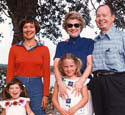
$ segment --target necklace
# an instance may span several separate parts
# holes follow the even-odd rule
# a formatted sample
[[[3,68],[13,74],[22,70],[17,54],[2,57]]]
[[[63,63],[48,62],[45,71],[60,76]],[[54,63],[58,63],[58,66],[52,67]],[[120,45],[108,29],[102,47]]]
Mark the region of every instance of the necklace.
[[[36,42],[31,43],[27,43],[25,42],[23,43],[26,48],[28,49],[32,48],[36,46]]]

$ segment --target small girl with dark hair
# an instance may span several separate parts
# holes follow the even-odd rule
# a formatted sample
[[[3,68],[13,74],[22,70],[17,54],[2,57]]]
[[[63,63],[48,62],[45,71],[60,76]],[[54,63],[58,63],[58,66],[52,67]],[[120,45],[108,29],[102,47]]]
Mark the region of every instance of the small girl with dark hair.
[[[73,87],[74,83],[80,79],[81,75],[80,71],[82,64],[80,59],[75,56],[71,54],[65,54],[59,61],[58,67],[60,72],[62,76],[62,80],[65,85],[67,88],[68,98],[67,96],[64,100],[61,96],[59,90],[59,86],[58,88],[57,82],[55,83],[53,96],[52,97],[52,101],[54,105],[54,106],[57,110],[58,111],[56,115],[91,115],[91,114],[89,110],[90,109],[88,103],[87,104],[89,96],[88,95],[88,90],[86,85],[87,85],[89,79],[87,79],[83,85],[82,89],[79,95],[76,95],[75,91],[74,93],[73,91]]]
[[[14,78],[14,79],[7,83],[6,87],[3,89],[2,94],[2,100],[0,102],[1,107],[3,108],[2,113],[2,115],[35,115],[30,108],[29,103],[30,99],[28,98],[26,89],[20,81],[20,80]]]

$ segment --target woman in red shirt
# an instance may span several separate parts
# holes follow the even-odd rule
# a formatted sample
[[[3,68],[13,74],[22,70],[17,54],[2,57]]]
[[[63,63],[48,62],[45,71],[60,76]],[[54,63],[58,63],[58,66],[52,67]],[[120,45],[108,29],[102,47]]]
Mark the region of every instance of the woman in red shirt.
[[[40,28],[38,23],[34,18],[30,17],[25,17],[27,18],[22,19],[19,25],[20,32],[23,34],[24,40],[18,43],[17,43],[11,47],[9,54],[8,66],[7,71],[7,76],[6,80],[7,82],[16,77],[18,79],[25,85],[28,91],[28,94],[31,100],[30,103],[31,108],[33,112],[37,115],[45,115],[45,113],[44,111],[47,106],[48,102],[49,89],[50,83],[50,54],[48,48],[39,42],[35,40],[35,34],[39,32]],[[42,78],[43,80],[44,83],[42,83]]]

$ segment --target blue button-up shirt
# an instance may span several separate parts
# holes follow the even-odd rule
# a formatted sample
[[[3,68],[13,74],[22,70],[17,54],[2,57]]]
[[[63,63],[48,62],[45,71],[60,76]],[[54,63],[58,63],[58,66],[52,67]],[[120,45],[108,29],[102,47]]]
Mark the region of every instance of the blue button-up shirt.
[[[36,44],[37,42],[36,46],[33,47],[25,50],[28,52],[34,51],[33,50],[37,47],[42,46],[44,45],[40,42],[36,40]],[[24,47],[24,41],[19,41],[21,42],[17,42],[16,45],[19,46]]]
[[[94,46],[93,57],[93,71],[100,70],[107,70],[117,72],[121,72],[125,71],[125,32],[117,30],[114,26],[115,25],[113,25],[109,32],[107,34],[103,35],[100,34],[100,35],[95,38]]]

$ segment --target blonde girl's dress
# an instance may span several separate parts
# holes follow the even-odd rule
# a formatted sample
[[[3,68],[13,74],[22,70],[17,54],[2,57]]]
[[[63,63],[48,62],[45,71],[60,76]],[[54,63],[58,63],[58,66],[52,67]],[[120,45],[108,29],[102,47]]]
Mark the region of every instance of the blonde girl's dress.
[[[20,98],[12,100],[8,100],[0,101],[0,103],[1,107],[5,109],[6,111],[6,115],[26,115],[26,111],[25,107],[26,103],[30,101],[30,99],[28,98],[20,97]]]
[[[63,82],[66,86],[70,88],[70,89],[71,90],[67,89],[68,96],[70,96],[65,99],[63,99],[59,96],[61,95],[58,95],[58,101],[61,107],[67,110],[75,105],[83,98],[85,98],[81,96],[83,95],[75,96],[75,93],[72,93],[73,87],[72,87],[75,82],[79,80],[79,77],[76,77],[78,78],[71,80],[73,79],[64,78],[63,76]],[[91,99],[91,95],[89,93],[89,100],[87,104],[83,107],[81,108],[77,111],[76,112],[74,115],[92,115],[93,113],[92,105],[91,101],[92,103]],[[87,85],[89,81],[89,79],[87,79],[83,85],[83,87]],[[57,114],[55,115],[60,115],[57,111]]]

